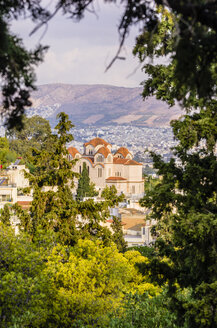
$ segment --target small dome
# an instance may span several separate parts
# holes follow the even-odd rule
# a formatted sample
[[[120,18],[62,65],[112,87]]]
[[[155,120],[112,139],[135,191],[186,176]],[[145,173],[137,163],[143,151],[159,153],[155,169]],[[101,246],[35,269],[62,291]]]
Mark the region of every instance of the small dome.
[[[69,147],[68,149],[68,153],[74,158],[77,153],[79,153],[80,154],[78,150],[74,147]]]
[[[110,153],[109,149],[104,147],[101,147],[97,152],[96,154],[102,154],[106,159]]]
[[[132,157],[132,155],[127,148],[123,147],[120,147],[116,152],[114,156],[120,154],[121,154],[125,159],[127,155],[130,154]]]
[[[109,144],[111,147],[111,144],[107,142],[103,139],[96,137],[98,138],[95,138],[84,144],[85,147],[89,145],[91,145],[95,147],[99,145],[104,145],[106,148]]]

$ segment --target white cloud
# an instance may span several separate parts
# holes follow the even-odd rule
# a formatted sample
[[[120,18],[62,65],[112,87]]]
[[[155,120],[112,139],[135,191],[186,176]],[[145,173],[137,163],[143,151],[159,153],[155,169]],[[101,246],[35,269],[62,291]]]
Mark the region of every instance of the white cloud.
[[[126,56],[126,60],[120,60],[115,63],[107,73],[104,73],[106,67],[116,53],[119,42],[117,27],[121,13],[121,9],[117,6],[109,4],[105,4],[101,5],[102,2],[97,1],[101,4],[97,7],[99,18],[87,13],[82,21],[75,23],[63,16],[59,15],[49,22],[47,31],[42,39],[42,43],[51,46],[45,57],[44,63],[39,66],[36,71],[38,84],[53,83],[57,82],[77,84],[107,84],[123,86],[139,86],[140,82],[144,79],[144,75],[140,69],[134,74],[127,78],[135,69],[138,65],[138,59],[133,58],[132,51],[135,41],[135,37],[138,32],[134,28],[126,41],[126,45],[122,55]],[[29,20],[23,21],[13,24],[13,30],[23,38],[28,48],[33,47],[40,39],[43,34],[43,28],[30,38],[28,33],[33,29],[33,25]]]
[[[51,49],[46,55],[44,63],[37,69],[38,82],[39,84],[60,82],[64,83],[81,84],[107,84],[132,87],[134,86],[138,86],[144,77],[140,70],[139,70],[129,78],[128,77],[136,67],[138,63],[137,60],[128,54],[125,61],[118,61],[105,73],[106,66],[112,58],[116,50],[116,46],[111,47],[101,46],[96,46],[89,48],[76,48],[70,51],[58,53],[54,52]],[[106,60],[106,54],[109,54],[109,59]],[[131,49],[128,49],[129,54]]]

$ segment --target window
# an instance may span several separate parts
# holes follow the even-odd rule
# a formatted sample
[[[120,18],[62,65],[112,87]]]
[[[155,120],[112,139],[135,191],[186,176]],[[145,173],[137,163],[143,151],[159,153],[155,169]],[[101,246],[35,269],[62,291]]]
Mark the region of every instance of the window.
[[[109,168],[109,174],[108,174],[110,178],[111,174],[111,168]]]
[[[89,155],[92,155],[93,154],[93,150],[90,149],[89,151]]]
[[[87,166],[88,176],[89,174],[89,170],[90,172],[89,166]]]
[[[9,201],[11,201],[11,199],[10,195],[0,195],[0,201],[4,202]]]
[[[115,176],[118,177],[122,176],[121,175],[121,172],[115,172]]]
[[[98,168],[98,177],[101,178],[102,176],[102,168]]]
[[[112,158],[110,154],[107,158],[110,163],[112,160]]]
[[[79,166],[79,171],[80,175],[82,172],[82,168],[83,167]]]
[[[98,155],[96,159],[97,162],[104,162],[104,159],[102,155]]]
[[[145,235],[145,227],[143,227],[142,230],[142,234]]]
[[[133,184],[132,189],[132,193],[135,193],[135,186]]]

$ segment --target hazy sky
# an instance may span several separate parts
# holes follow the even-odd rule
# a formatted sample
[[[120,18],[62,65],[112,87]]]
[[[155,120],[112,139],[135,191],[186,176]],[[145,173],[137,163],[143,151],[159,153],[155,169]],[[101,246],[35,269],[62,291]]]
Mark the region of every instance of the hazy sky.
[[[65,16],[59,15],[49,22],[48,28],[45,33],[45,27],[40,28],[31,38],[29,35],[34,26],[29,20],[21,20],[13,24],[12,29],[22,37],[27,47],[31,48],[39,42],[50,47],[45,57],[44,63],[36,70],[37,74],[37,84],[55,83],[56,82],[76,84],[108,84],[120,86],[133,87],[139,86],[144,78],[144,73],[141,72],[141,67],[138,67],[139,63],[138,59],[132,55],[132,50],[135,43],[135,38],[138,33],[138,29],[134,28],[127,39],[126,43],[121,55],[126,56],[126,60],[118,60],[107,73],[104,73],[105,69],[117,51],[119,40],[117,29],[122,10],[116,5],[108,4],[104,4],[102,0],[98,0],[98,4],[95,9],[96,9],[98,16],[88,13],[84,17],[78,24]],[[132,74],[137,69],[136,73]]]

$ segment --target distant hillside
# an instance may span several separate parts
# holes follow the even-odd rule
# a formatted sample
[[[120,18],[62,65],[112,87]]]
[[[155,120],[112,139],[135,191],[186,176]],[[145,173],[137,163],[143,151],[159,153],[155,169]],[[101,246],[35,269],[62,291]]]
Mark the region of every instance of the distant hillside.
[[[67,113],[73,123],[77,126],[94,125],[98,126],[116,124],[131,124],[139,126],[156,127],[162,127],[169,126],[170,120],[180,116],[181,110],[176,106],[169,108],[166,104],[151,97],[144,101],[141,96],[142,88],[132,88],[118,87],[106,85],[81,85],[59,84],[40,85],[37,90],[32,95],[33,107],[27,112],[31,115],[38,114],[49,119],[53,123],[58,112],[63,111]]]

